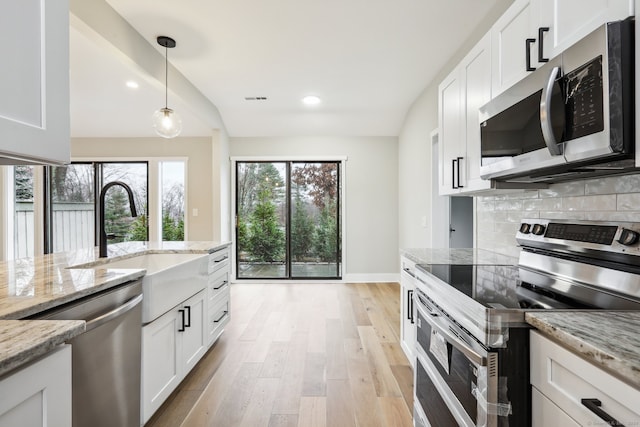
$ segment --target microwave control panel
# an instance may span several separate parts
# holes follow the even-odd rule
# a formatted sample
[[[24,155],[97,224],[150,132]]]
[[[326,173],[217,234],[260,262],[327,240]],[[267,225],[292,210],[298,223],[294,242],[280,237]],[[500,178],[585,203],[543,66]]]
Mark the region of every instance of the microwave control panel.
[[[602,63],[602,56],[599,56],[578,68],[565,74],[563,78],[566,97],[565,103],[566,107],[566,135],[565,140],[571,140],[599,132],[604,130],[603,84]]]

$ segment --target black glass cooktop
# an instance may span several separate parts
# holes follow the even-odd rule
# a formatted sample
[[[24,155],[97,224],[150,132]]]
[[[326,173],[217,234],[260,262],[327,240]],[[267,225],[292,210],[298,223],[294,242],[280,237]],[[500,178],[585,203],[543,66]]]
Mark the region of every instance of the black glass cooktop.
[[[545,276],[529,271],[522,271],[522,276],[526,276],[526,281],[521,279],[521,268],[513,265],[469,265],[447,264],[425,264],[418,267],[430,273],[459,292],[473,299],[488,308],[503,309],[557,309],[590,308],[566,296],[550,290],[541,285],[549,279]]]

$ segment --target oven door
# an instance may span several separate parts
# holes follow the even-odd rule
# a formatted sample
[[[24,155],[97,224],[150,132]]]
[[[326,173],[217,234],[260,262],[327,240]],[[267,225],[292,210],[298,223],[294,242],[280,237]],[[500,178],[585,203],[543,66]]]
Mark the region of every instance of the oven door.
[[[428,421],[433,427],[466,426],[497,426],[497,415],[494,410],[499,406],[489,402],[497,402],[497,353],[489,352],[453,324],[432,304],[419,292],[417,296],[417,334],[416,399],[420,404]]]

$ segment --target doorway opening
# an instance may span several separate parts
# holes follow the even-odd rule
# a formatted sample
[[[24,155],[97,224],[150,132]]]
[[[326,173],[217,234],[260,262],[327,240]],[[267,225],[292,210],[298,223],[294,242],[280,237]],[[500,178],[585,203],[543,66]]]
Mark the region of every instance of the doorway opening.
[[[236,279],[341,279],[342,262],[341,221],[341,161],[236,161],[236,221],[235,226],[236,248]]]

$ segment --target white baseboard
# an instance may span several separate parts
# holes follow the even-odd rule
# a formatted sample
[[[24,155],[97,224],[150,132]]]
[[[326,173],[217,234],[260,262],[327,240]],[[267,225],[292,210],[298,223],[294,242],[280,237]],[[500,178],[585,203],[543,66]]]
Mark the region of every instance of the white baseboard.
[[[370,283],[378,283],[397,282],[399,283],[400,279],[400,275],[397,273],[377,273],[373,274],[347,274],[343,277],[343,281],[349,283],[361,283],[365,282]]]

